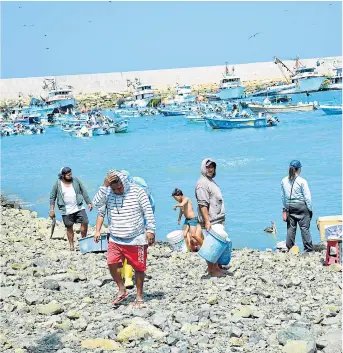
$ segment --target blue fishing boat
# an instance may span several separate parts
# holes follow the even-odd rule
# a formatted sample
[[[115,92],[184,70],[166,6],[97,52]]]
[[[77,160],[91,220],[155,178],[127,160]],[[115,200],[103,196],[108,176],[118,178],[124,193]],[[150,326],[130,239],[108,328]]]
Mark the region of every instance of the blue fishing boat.
[[[320,105],[319,109],[323,110],[325,114],[329,115],[333,115],[342,114],[342,106],[340,106]]]
[[[211,115],[205,117],[205,122],[213,129],[222,129],[245,128],[258,128],[276,126],[278,122],[277,118],[273,118],[272,116],[260,117],[255,117],[253,116],[249,117],[229,118],[218,115]]]
[[[165,116],[180,116],[185,115],[185,112],[180,110],[172,109],[160,109],[160,113],[164,115]]]

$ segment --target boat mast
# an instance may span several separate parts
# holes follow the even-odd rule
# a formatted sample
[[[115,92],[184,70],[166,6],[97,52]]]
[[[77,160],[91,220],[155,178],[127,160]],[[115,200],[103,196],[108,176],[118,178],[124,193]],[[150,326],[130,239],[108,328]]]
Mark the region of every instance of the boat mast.
[[[274,63],[278,65],[280,70],[285,78],[288,84],[290,82],[289,78],[286,76],[283,70],[284,67],[291,75],[294,75],[294,72],[289,69],[279,58],[275,56],[274,59]]]

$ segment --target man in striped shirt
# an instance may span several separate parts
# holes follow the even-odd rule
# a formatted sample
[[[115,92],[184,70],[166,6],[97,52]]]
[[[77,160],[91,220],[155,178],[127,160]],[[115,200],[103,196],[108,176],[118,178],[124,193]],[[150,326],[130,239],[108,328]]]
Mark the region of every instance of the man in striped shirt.
[[[140,306],[144,305],[143,292],[143,286],[146,267],[147,249],[148,245],[152,245],[155,240],[155,221],[153,212],[147,195],[143,188],[134,184],[130,184],[126,176],[120,172],[115,170],[109,170],[103,184],[93,199],[93,207],[100,208],[106,207],[106,212],[108,216],[110,236],[107,254],[107,263],[111,274],[119,289],[118,295],[112,304],[118,304],[127,298],[128,294],[125,287],[119,270],[122,266],[125,257],[135,271],[137,294],[135,305]],[[103,221],[103,217],[98,217],[96,228],[96,239],[100,239],[100,232]]]

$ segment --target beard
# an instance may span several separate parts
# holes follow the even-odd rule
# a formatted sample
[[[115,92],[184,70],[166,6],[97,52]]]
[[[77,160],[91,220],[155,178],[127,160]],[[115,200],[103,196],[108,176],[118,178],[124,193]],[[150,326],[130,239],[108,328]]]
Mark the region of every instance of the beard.
[[[74,177],[69,177],[67,178],[64,176],[62,177],[64,181],[68,182],[72,182],[73,178]]]

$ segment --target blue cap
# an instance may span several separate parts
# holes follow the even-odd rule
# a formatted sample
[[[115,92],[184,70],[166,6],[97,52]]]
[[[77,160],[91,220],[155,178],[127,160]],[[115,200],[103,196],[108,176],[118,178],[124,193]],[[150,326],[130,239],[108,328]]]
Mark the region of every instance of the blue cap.
[[[302,166],[300,162],[301,161],[296,160],[292,160],[290,163],[290,166],[292,166],[296,168],[301,168]]]

